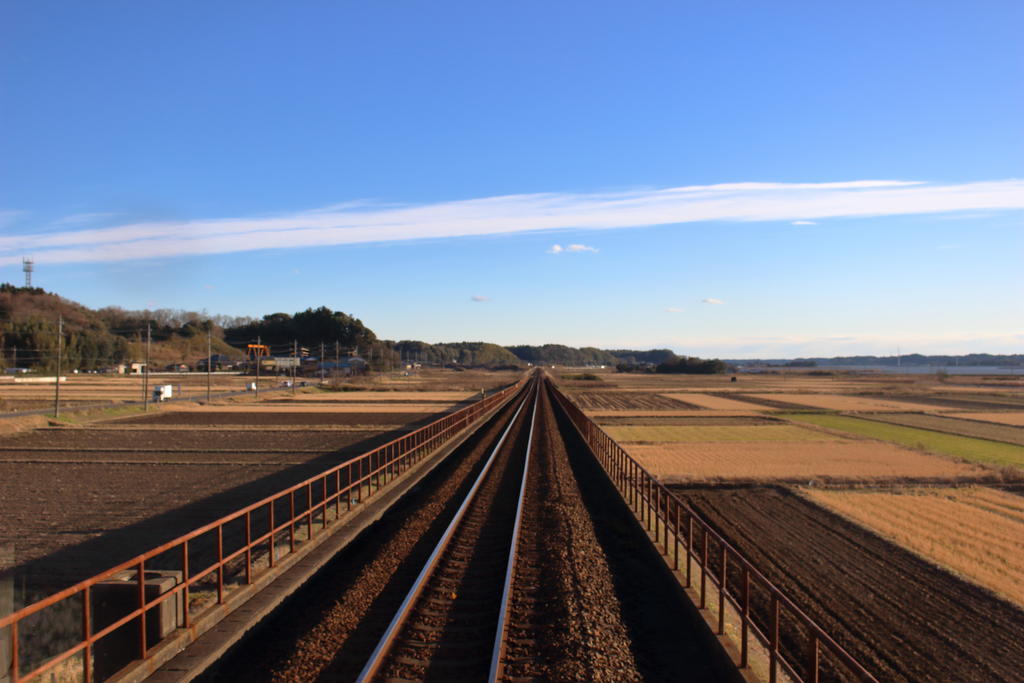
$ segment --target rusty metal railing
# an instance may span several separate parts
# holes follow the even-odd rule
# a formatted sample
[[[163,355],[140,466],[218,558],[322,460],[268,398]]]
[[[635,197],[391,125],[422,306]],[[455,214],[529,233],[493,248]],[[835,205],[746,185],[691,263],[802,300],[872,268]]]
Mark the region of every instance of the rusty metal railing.
[[[526,379],[385,444],[137,556],[103,572],[0,618],[0,639],[6,630],[8,671],[0,670],[0,680],[17,683],[52,673],[60,680],[78,679],[90,683],[113,673],[96,674],[95,648],[120,629],[133,629],[137,659],[146,659],[158,639],[147,633],[147,619],[161,618],[152,612],[168,604],[180,604],[176,626],[188,628],[224,604],[232,591],[252,584],[277,568],[283,559],[342,519],[343,513],[371,496],[518,391]],[[106,587],[115,578],[126,582],[133,595],[134,608],[100,627],[94,615],[96,586]],[[41,640],[31,629],[47,627],[46,610],[60,611],[59,618],[49,619],[66,629],[69,620],[80,623],[80,635],[69,637],[72,642],[24,656],[24,643]],[[147,597],[147,569],[173,569],[174,587],[151,598]]]
[[[651,535],[661,554],[670,560],[671,567],[685,576],[685,586],[698,592],[700,610],[708,607],[708,581],[717,593],[717,634],[726,634],[726,602],[739,622],[739,667],[748,668],[751,661],[750,636],[755,637],[766,651],[769,680],[774,683],[782,671],[793,680],[818,682],[827,666],[831,675],[865,681],[876,681],[875,677],[794,603],[689,505],[674,495],[557,388],[550,385],[556,399],[591,449],[619,492]],[[693,586],[695,565],[699,572],[699,589]]]

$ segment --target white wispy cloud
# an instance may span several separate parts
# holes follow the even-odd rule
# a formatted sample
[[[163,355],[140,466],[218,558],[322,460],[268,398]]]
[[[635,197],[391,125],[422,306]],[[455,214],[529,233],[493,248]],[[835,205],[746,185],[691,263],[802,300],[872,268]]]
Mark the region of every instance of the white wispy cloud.
[[[564,247],[559,244],[555,244],[547,250],[550,254],[573,253],[578,253],[587,252],[596,253],[599,251],[597,248],[581,244],[570,244]]]
[[[22,253],[32,252],[39,262],[56,263],[125,261],[163,257],[216,254],[265,249],[275,249],[535,232],[564,229],[595,230],[710,221],[789,221],[833,217],[874,216],[1024,209],[1024,180],[1014,179],[955,184],[884,180],[866,180],[831,183],[738,183],[582,194],[558,193],[511,195],[411,206],[398,206],[356,202],[284,215],[123,224],[105,228],[65,229],[0,236],[0,266],[18,263]]]
[[[717,298],[710,297],[702,299],[702,303],[706,304],[717,305],[721,305],[725,302]]]
[[[664,310],[669,313],[679,313],[683,312],[684,309],[677,307],[666,307]]]
[[[470,297],[470,301],[477,302],[485,302],[490,301],[490,297],[479,295],[474,295]]]
[[[818,224],[814,221],[802,220],[792,221],[792,225],[797,226],[811,226]]]

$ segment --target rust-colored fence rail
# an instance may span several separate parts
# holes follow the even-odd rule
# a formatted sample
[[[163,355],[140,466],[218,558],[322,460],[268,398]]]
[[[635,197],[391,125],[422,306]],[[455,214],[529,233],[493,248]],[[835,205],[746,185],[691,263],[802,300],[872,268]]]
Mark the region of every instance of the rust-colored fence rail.
[[[766,653],[769,679],[774,683],[782,671],[793,680],[818,682],[822,677],[874,681],[874,677],[684,501],[675,496],[558,389],[552,386],[553,393],[614,484],[653,537],[660,551],[670,562],[671,566],[685,576],[685,586],[698,592],[700,609],[708,607],[709,581],[717,597],[717,631],[720,636],[726,632],[726,613],[730,610],[738,626],[740,644],[739,665],[746,669],[751,663],[750,636],[758,640]]]
[[[122,654],[127,646],[136,659],[144,659],[164,635],[158,627],[189,628],[225,603],[231,592],[266,576],[303,545],[332,527],[348,510],[361,503],[518,391],[525,380],[515,384],[390,442],[150,550],[97,575],[0,618],[0,680],[15,683],[51,674],[58,680],[82,680],[87,683],[108,678],[129,663]]]

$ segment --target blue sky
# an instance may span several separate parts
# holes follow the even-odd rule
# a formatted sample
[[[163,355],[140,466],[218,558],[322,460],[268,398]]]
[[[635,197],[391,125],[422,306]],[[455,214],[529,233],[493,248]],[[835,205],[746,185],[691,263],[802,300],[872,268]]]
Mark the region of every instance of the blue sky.
[[[36,258],[35,284],[91,306],[181,308],[250,316],[324,305],[356,315],[383,337],[676,349],[681,352],[728,357],[963,352],[1023,352],[1024,82],[1024,5],[1018,2],[649,3],[49,2],[0,3],[0,279],[20,283],[22,255]]]

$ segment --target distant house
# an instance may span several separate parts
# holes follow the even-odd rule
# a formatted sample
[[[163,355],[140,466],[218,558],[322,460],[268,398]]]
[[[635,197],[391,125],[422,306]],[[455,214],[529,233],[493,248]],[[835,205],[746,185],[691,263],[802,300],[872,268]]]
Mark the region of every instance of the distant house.
[[[212,371],[219,371],[232,369],[234,365],[230,358],[222,354],[212,354],[209,358],[212,367]],[[196,371],[207,372],[207,357],[201,357],[195,364]]]
[[[329,360],[322,361],[319,365],[319,369],[329,372],[347,375],[358,374],[363,372],[367,369],[367,364],[365,360],[355,355],[350,357],[342,358],[337,361]]]

